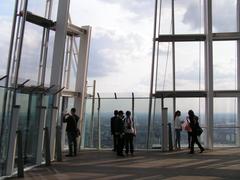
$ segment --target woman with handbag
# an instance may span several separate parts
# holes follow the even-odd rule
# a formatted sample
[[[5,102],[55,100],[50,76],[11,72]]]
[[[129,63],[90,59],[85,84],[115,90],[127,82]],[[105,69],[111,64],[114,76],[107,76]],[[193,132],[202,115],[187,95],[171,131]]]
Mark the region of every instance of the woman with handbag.
[[[130,146],[130,152],[132,156],[134,152],[133,138],[136,134],[135,133],[135,127],[133,119],[131,117],[131,113],[130,111],[126,111],[126,118],[124,119],[125,135],[125,148],[126,148],[125,152],[128,157],[129,149]]]
[[[190,152],[188,153],[193,154],[194,152],[194,144],[196,143],[198,146],[200,150],[200,154],[201,153],[205,150],[199,142],[198,139],[198,129],[200,128],[198,120],[198,118],[191,109],[190,111],[189,109],[188,113],[190,122],[190,126],[192,130],[191,134],[192,138],[191,141],[191,145]]]
[[[174,120],[175,136],[175,146],[176,150],[180,150],[181,148],[180,144],[181,136],[182,126],[182,122],[180,118],[181,114],[182,113],[178,110],[177,110],[174,115]]]

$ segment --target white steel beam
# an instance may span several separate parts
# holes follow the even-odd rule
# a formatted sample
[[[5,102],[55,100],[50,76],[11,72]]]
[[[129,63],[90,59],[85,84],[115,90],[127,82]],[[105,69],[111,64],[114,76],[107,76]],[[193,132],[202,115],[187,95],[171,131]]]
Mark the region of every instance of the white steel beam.
[[[67,31],[68,21],[69,10],[70,0],[59,0],[57,16],[56,29],[54,44],[53,57],[52,65],[51,69],[51,73],[50,86],[54,85],[57,90],[61,89],[62,82],[63,64],[64,61],[65,43]],[[51,112],[51,116],[50,139],[50,146],[51,158],[53,159],[55,152],[55,136],[56,128],[57,114],[57,110],[53,109]],[[60,98],[59,94],[56,94],[54,100],[52,109],[54,107],[58,107],[59,105],[59,98]]]
[[[6,174],[7,176],[12,174],[13,172],[15,159],[16,145],[17,134],[16,133],[18,127],[19,117],[20,106],[13,106],[12,116],[10,130],[10,135],[8,149],[7,157],[6,168]]]
[[[38,137],[37,144],[36,163],[37,165],[41,165],[43,159],[42,154],[43,149],[44,135],[44,130],[46,119],[46,107],[41,107],[40,110],[40,117],[38,127]]]
[[[206,106],[206,122],[207,130],[205,138],[206,146],[207,148],[212,149],[213,147],[213,58],[212,39],[212,0],[204,0],[204,14],[205,32],[206,36],[205,47],[205,86],[207,91]]]
[[[80,118],[79,127],[81,130],[81,132],[83,132],[83,128],[84,104],[86,103],[84,103],[87,92],[86,91],[87,77],[88,61],[89,57],[89,53],[91,34],[91,27],[89,26],[83,26],[82,28],[86,30],[87,33],[80,38],[80,44],[78,56],[77,69],[77,74],[75,87],[75,91],[80,93],[80,96],[74,98],[74,105],[76,109],[76,113],[78,114]],[[78,143],[81,143],[79,139]]]

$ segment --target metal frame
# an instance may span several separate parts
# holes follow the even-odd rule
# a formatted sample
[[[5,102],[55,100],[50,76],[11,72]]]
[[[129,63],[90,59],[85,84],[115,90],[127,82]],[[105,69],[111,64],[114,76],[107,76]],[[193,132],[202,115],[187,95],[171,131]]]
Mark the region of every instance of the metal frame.
[[[204,34],[174,34],[174,27],[175,24],[174,19],[174,0],[171,0],[172,6],[171,12],[172,18],[172,34],[168,35],[163,35],[159,34],[156,38],[156,28],[158,28],[154,21],[154,35],[152,64],[151,79],[150,95],[150,99],[154,98],[161,98],[163,103],[163,98],[173,98],[173,109],[176,105],[174,101],[175,98],[180,98],[201,97],[205,98],[206,102],[205,113],[206,111],[206,133],[204,141],[207,148],[212,149],[213,147],[213,115],[214,97],[236,97],[238,102],[237,111],[237,122],[236,127],[239,127],[240,123],[240,58],[240,2],[237,0],[237,22],[238,32],[232,32],[212,33],[212,0],[203,0],[204,14]],[[205,43],[205,90],[191,91],[175,91],[175,53],[174,42],[187,42],[189,41],[204,41]],[[237,90],[214,90],[213,85],[213,41],[225,41],[228,40],[237,40]],[[172,50],[173,56],[172,60],[173,64],[173,91],[159,91],[153,92],[152,90],[154,86],[153,81],[155,79],[157,79],[157,71],[154,78],[154,72],[158,70],[154,67],[155,61],[155,42],[172,42]],[[151,122],[152,105],[149,103],[149,120],[148,126],[152,123]],[[237,133],[237,142],[240,146],[240,131],[238,128]],[[158,14],[158,9],[155,7],[155,21],[160,14]],[[149,148],[149,132],[147,142]],[[157,6],[158,1],[156,1],[155,6]],[[148,132],[151,128],[148,127]],[[161,105],[164,107],[164,104]]]

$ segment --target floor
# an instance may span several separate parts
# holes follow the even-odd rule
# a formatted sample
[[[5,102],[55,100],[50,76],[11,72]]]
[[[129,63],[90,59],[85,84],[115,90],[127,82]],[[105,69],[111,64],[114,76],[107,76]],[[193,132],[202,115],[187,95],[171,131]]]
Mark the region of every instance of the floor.
[[[202,153],[188,154],[188,150],[184,150],[165,153],[154,151],[137,151],[134,156],[124,157],[118,157],[111,151],[83,151],[79,153],[77,157],[63,157],[63,162],[53,162],[51,166],[48,167],[44,166],[33,169],[25,173],[25,179],[34,179],[38,180],[45,179],[53,180],[76,179],[95,179],[99,180],[118,179],[122,179],[126,180],[130,179],[147,180],[159,179],[162,180],[198,180],[196,179],[210,180],[233,179],[240,180],[240,148],[221,148],[213,151],[207,150]],[[10,179],[16,179],[15,177]]]

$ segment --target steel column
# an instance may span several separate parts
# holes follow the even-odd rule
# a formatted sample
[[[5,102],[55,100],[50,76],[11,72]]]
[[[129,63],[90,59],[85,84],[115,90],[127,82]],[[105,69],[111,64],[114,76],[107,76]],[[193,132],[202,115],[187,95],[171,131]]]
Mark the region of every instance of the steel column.
[[[70,0],[59,0],[57,18],[56,27],[56,31],[54,43],[53,58],[51,72],[50,86],[55,85],[56,89],[56,90],[61,89],[62,81],[63,65],[64,59],[65,45],[67,30],[68,21],[69,9]],[[56,129],[57,113],[59,111],[53,109],[51,112],[51,120],[50,141],[51,156],[53,159],[55,152],[55,138],[56,134],[55,133]],[[53,107],[59,107],[59,103],[60,97],[59,93],[55,95],[55,96],[52,109]]]
[[[75,97],[74,101],[74,105],[76,109],[76,113],[79,115],[80,119],[79,125],[79,129],[83,132],[83,122],[85,99],[87,93],[86,89],[87,79],[87,73],[88,65],[89,53],[91,34],[91,27],[89,26],[83,26],[82,28],[86,30],[87,34],[81,36],[80,41],[80,45],[78,54],[77,71],[76,83],[75,87],[75,91],[80,93],[80,97]],[[79,138],[79,141],[82,139],[83,138]],[[81,144],[81,142],[79,142],[77,143]]]
[[[212,0],[205,0],[204,3],[204,12],[205,32],[206,36],[205,47],[205,86],[207,91],[206,106],[206,124],[207,128],[206,137],[206,147],[210,149],[214,148],[213,147],[213,94],[213,58],[212,39]]]

